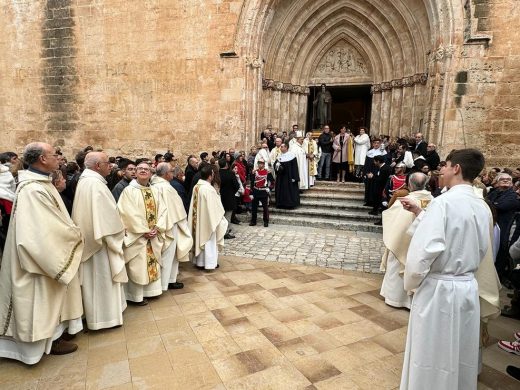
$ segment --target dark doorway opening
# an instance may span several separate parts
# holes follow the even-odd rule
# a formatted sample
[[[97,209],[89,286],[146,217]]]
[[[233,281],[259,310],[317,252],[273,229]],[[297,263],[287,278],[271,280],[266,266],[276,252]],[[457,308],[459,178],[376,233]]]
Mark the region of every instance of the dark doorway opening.
[[[331,130],[337,133],[342,125],[346,125],[356,136],[359,132],[359,127],[369,127],[371,110],[372,96],[370,92],[370,85],[362,85],[358,86],[327,86],[327,90],[329,90],[332,96],[331,117],[331,122],[330,124]],[[315,87],[310,87],[310,93],[308,103],[306,129],[311,129],[315,130],[313,124],[313,102],[322,87],[319,86]]]

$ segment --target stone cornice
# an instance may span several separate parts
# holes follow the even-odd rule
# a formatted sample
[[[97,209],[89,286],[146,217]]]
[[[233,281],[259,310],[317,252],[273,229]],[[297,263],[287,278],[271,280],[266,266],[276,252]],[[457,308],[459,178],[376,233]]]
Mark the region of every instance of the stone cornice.
[[[271,79],[262,79],[262,88],[265,90],[281,91],[287,93],[293,94],[310,95],[310,88],[304,86],[298,85],[294,85],[290,83],[284,83],[280,81],[276,81]]]
[[[408,76],[401,79],[395,79],[390,81],[372,84],[371,89],[372,94],[376,93],[380,93],[384,91],[389,91],[393,89],[400,88],[411,87],[417,84],[425,85],[428,79],[428,73],[419,73],[412,76]]]

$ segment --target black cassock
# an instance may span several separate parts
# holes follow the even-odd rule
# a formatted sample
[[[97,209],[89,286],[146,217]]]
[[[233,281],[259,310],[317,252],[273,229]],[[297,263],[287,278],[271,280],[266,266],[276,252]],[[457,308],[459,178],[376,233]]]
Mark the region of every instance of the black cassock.
[[[280,160],[275,162],[276,180],[275,192],[276,202],[276,208],[294,208],[300,205],[299,182],[300,178],[299,177],[298,167],[296,158],[292,153],[288,157],[289,151],[281,156]]]

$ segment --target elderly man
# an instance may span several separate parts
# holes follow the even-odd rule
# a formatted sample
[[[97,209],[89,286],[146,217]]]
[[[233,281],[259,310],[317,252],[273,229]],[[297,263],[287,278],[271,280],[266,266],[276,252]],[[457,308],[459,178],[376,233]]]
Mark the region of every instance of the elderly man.
[[[15,359],[28,364],[35,364],[40,360],[44,353],[63,354],[74,352],[78,347],[74,344],[60,338],[66,326],[62,321],[61,315],[69,284],[77,274],[83,252],[83,239],[79,228],[71,220],[58,192],[51,182],[49,174],[58,168],[58,159],[53,147],[45,143],[31,143],[24,150],[24,160],[29,166],[28,171],[19,171],[19,184],[15,200],[6,243],[0,270],[0,357]]]
[[[199,169],[199,163],[196,157],[192,155],[188,157],[187,162],[188,163],[185,170],[185,176],[184,185],[187,192],[191,192],[192,186],[197,183],[192,183],[194,177],[198,171]]]
[[[425,141],[422,133],[419,132],[415,134],[415,145],[414,152],[424,157],[426,156],[427,150],[427,145],[426,141]]]
[[[275,140],[275,145],[273,149],[271,151],[269,157],[272,164],[276,161],[281,154],[282,153],[280,147],[282,143],[282,138],[278,137]],[[275,173],[273,169],[271,172],[273,176],[274,177],[275,177]],[[266,168],[264,164],[264,169]],[[264,163],[265,165],[265,160]]]
[[[302,146],[306,154],[307,160],[307,166],[309,181],[309,187],[313,187],[315,184],[316,177],[318,173],[318,164],[321,155],[321,151],[318,146],[317,142],[312,138],[312,131],[307,131],[305,141],[304,139]]]
[[[386,304],[398,308],[405,307],[410,309],[411,305],[411,296],[405,291],[402,275],[404,271],[408,249],[411,239],[406,233],[415,218],[415,215],[405,210],[399,199],[389,208],[382,213],[383,225],[383,241],[386,248],[382,258],[381,271],[386,271],[383,281],[380,293],[385,299]],[[428,190],[425,189],[428,181],[428,177],[421,173],[415,173],[410,175],[408,185],[410,192],[405,198],[416,203],[421,209],[425,209],[433,198]]]
[[[509,269],[508,248],[507,244],[508,240],[508,229],[515,212],[520,210],[520,202],[513,188],[512,177],[506,173],[499,173],[496,178],[496,187],[489,193],[488,198],[495,208],[497,212],[497,222],[501,232],[500,237],[500,248],[498,252],[496,263],[497,271],[502,281],[507,277]]]
[[[224,216],[225,212],[219,195],[213,187],[215,176],[212,165],[206,165],[201,168],[200,174],[201,178],[194,187],[192,195],[188,217],[188,223],[194,241],[193,252],[193,262],[198,269],[212,270],[218,268],[218,247],[224,245],[224,238],[228,226],[228,222]]]
[[[172,173],[173,178],[170,182],[171,186],[176,190],[183,203],[186,213],[188,212],[189,208],[189,201],[186,190],[184,186],[184,173],[181,168],[177,166],[173,168]]]
[[[437,169],[440,162],[440,158],[436,150],[436,145],[430,142],[427,146],[426,157],[425,155],[426,162],[429,167],[432,171]]]
[[[164,241],[174,239],[168,235],[172,232],[167,229],[168,214],[165,203],[161,202],[156,188],[150,187],[151,165],[144,161],[137,165],[137,176],[123,192],[117,205],[126,232],[123,247],[129,281],[125,286],[125,294],[128,301],[141,305],[147,305],[146,297],[154,297],[162,294],[161,273],[160,269],[161,255]]]
[[[159,163],[156,168],[156,175],[151,180],[151,186],[157,190],[162,204],[166,205],[167,215],[166,230],[170,232],[166,236],[174,238],[166,240],[163,246],[161,258],[161,280],[163,292],[169,289],[180,289],[184,287],[183,283],[177,281],[179,262],[189,261],[189,253],[193,243],[192,236],[187,224],[187,215],[182,201],[177,192],[170,184],[174,177],[174,172],[178,167],[173,168],[167,163]]]
[[[79,179],[76,191],[72,217],[75,223],[80,227],[85,239],[85,246],[80,267],[81,285],[86,322],[88,329],[96,330],[123,325],[122,312],[127,308],[122,284],[128,281],[123,253],[124,228],[120,218],[114,198],[108,188],[105,178],[110,172],[110,165],[107,154],[100,152],[90,152],[85,159],[85,169]]]

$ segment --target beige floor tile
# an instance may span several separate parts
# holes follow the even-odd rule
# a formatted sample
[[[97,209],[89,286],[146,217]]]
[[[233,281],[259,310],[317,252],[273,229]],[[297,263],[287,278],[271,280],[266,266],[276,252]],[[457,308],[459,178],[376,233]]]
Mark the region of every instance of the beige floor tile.
[[[183,314],[186,315],[202,313],[208,311],[208,309],[206,305],[201,301],[199,302],[192,302],[180,303],[179,306]]]
[[[291,307],[289,307],[284,309],[273,311],[271,311],[272,316],[276,318],[278,321],[283,322],[291,322],[300,320],[306,318],[307,316],[298,311]]]
[[[277,390],[298,389],[302,389],[311,384],[295,367],[289,364],[282,365],[274,366],[247,376],[224,383],[228,390],[241,390],[245,389],[266,390]]]
[[[312,383],[323,381],[341,374],[341,371],[337,369],[334,365],[319,356],[307,356],[309,357],[304,357],[293,362],[294,366]]]
[[[213,323],[209,324],[203,325],[197,327],[193,327],[192,329],[200,343],[211,340],[215,338],[224,337],[229,335],[223,327],[218,323]]]
[[[131,340],[127,341],[127,349],[129,358],[135,358],[162,352],[165,352],[165,348],[161,336],[157,335],[139,339]]]
[[[285,323],[286,326],[299,336],[302,336],[314,333],[323,330],[314,323],[306,319],[296,321],[288,322]]]
[[[159,320],[155,322],[158,330],[159,334],[164,334],[179,330],[186,329],[189,327],[185,320],[182,316],[178,317],[172,317]]]
[[[329,313],[317,316],[310,319],[312,322],[322,330],[329,330],[341,326],[345,325],[347,323],[340,320],[334,315],[337,313]],[[362,320],[362,318],[359,318],[358,321]]]
[[[301,337],[307,344],[320,353],[324,352],[340,347],[342,344],[336,339],[328,333],[321,330]]]
[[[204,300],[204,304],[206,305],[209,310],[213,310],[220,309],[227,307],[232,306],[232,303],[225,297],[216,297],[212,298],[208,298]]]
[[[139,323],[134,323],[130,325],[124,325],[125,339],[130,340],[156,335],[160,334],[159,333],[155,320]]]
[[[239,294],[237,295],[229,296],[228,298],[230,302],[236,306],[239,305],[254,303],[257,301],[248,294]]]
[[[261,329],[260,328],[260,332],[272,343],[276,345],[282,342],[296,338],[297,336],[293,331],[283,324],[279,325],[273,326]]]
[[[210,310],[205,312],[183,316],[187,323],[190,327],[195,327],[207,324],[218,322],[218,321]]]
[[[119,362],[103,364],[88,368],[87,372],[86,389],[104,389],[126,384],[131,382],[131,377],[129,363],[127,360],[119,361]]]
[[[203,363],[211,364],[205,351],[201,344],[197,343],[198,344],[188,344],[176,346],[169,349],[168,353],[170,361],[174,370],[180,370],[185,366]]]
[[[199,341],[191,328],[187,327],[187,328],[174,331],[164,334],[160,335],[166,350],[168,350],[177,346],[182,345],[198,343]]]
[[[255,330],[255,331],[244,333],[231,335],[233,339],[241,349],[243,351],[260,348],[270,348],[274,346],[259,330]]]
[[[125,331],[124,327],[121,327],[113,329],[107,329],[96,331],[89,331],[87,339],[88,341],[88,348],[95,348],[118,342],[125,341]]]
[[[179,306],[177,306],[174,301],[173,304],[169,304],[171,305],[157,307],[152,309],[152,313],[154,318],[156,321],[168,318],[175,317],[182,315],[182,312]]]
[[[56,371],[54,375],[44,376],[39,380],[38,389],[66,389],[85,389],[87,367],[86,362],[76,364],[72,364],[65,366],[60,370]]]
[[[214,368],[211,364],[202,363],[183,367],[179,370],[175,370],[173,376],[169,378],[168,382],[169,384],[169,389],[223,389],[221,385],[221,380]]]
[[[346,347],[350,352],[353,355],[369,362],[387,357],[394,354],[373,341],[369,340],[362,340],[348,345]]]
[[[278,343],[276,345],[280,352],[284,354],[291,362],[295,362],[303,357],[310,356],[318,354],[318,353],[313,347],[308,344],[301,338],[297,337],[297,338],[292,339]]]
[[[199,295],[199,294],[195,292],[190,292],[192,293],[187,293],[179,295],[176,295],[173,297],[176,303],[179,305],[187,303],[191,303],[202,302],[202,300]]]
[[[232,337],[228,336],[229,337],[218,338],[211,340],[203,342],[202,345],[209,359],[214,360],[226,358],[242,351],[240,347]]]
[[[386,333],[385,329],[382,328],[373,323],[368,320],[365,320],[353,323],[327,330],[327,332],[339,341],[344,345],[350,344],[360,340],[369,338]]]
[[[37,365],[29,366],[14,360],[0,359],[0,388],[2,388],[9,383],[13,384],[25,382],[37,381],[40,377],[45,367],[52,365],[54,360],[51,356],[43,356],[41,361]]]
[[[406,342],[407,330],[406,328],[402,328],[386,333],[382,334],[371,339],[371,340],[380,345],[394,354],[399,353],[404,351]]]
[[[396,375],[392,372],[384,368],[384,364],[378,361],[374,361],[369,364],[350,369],[345,372],[353,382],[357,384],[360,389],[393,389],[399,386],[400,382],[400,376]]]
[[[354,369],[360,366],[368,364],[368,362],[362,358],[353,355],[350,350],[343,346],[338,348],[337,348],[321,353],[320,357],[326,360],[333,365],[343,372],[346,372],[351,369]]]
[[[237,307],[233,306],[229,306],[221,309],[212,310],[211,312],[216,319],[222,323],[228,320],[239,318],[244,316],[244,315]]]
[[[244,315],[247,316],[260,313],[267,312],[267,309],[262,305],[258,302],[252,302],[254,303],[250,303],[241,305],[237,305],[237,309]]]
[[[117,362],[123,360],[128,360],[127,347],[126,342],[119,342],[108,345],[89,349],[88,354],[88,367],[95,366],[102,364]]]
[[[314,383],[315,388],[319,390],[358,390],[359,388],[356,383],[349,379],[348,375],[344,374],[339,374],[341,375],[334,376],[328,379]]]
[[[162,352],[151,355],[144,356],[132,359],[129,359],[129,363],[132,380],[133,383],[138,382],[143,379],[170,375],[174,372],[171,365],[168,354],[166,352]]]
[[[312,317],[319,316],[326,313],[325,311],[321,309],[317,306],[311,303],[305,303],[305,304],[292,307],[294,308],[294,309],[308,317]]]
[[[264,312],[260,313],[249,315],[247,317],[251,324],[252,324],[258,329],[264,328],[266,327],[275,326],[280,324],[280,321],[275,318],[270,312]]]

